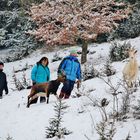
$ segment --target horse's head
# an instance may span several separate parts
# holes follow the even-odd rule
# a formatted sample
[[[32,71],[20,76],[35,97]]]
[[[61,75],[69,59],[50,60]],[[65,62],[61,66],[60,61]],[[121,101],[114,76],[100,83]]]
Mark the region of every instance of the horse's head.
[[[132,49],[131,47],[128,51],[129,57],[132,61],[134,59],[137,52],[137,51],[134,47]]]
[[[61,70],[60,74],[59,72],[58,75],[58,79],[57,77],[58,81],[63,82],[66,80],[66,76],[65,72]]]

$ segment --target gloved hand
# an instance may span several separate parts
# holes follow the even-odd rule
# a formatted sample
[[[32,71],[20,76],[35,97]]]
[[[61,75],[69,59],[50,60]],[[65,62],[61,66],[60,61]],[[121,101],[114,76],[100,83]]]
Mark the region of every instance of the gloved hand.
[[[81,80],[79,80],[75,83],[77,83],[77,89],[79,89],[81,84]]]
[[[37,83],[34,81],[32,81],[32,85],[35,85]]]

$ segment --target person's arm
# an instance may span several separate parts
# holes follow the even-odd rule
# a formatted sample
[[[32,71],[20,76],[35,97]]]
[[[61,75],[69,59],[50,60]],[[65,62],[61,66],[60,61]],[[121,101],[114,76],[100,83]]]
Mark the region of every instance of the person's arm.
[[[79,67],[78,67],[76,75],[77,75],[77,79],[80,80],[81,80],[82,76],[81,78],[81,67],[79,63]]]
[[[50,81],[50,69],[48,67],[48,73],[47,80]]]
[[[58,73],[61,73],[61,70],[64,70],[66,65],[67,59],[68,58],[64,58],[61,62],[58,68]]]
[[[79,63],[79,65],[76,75],[77,73],[77,80],[78,78],[77,85],[77,89],[81,88],[80,87],[81,81],[81,68]]]
[[[8,89],[7,82],[6,73],[5,75],[5,85],[4,83],[5,94],[8,94]]]
[[[35,65],[32,70],[31,73],[31,79],[34,85],[36,83],[36,79],[37,69],[37,65]]]

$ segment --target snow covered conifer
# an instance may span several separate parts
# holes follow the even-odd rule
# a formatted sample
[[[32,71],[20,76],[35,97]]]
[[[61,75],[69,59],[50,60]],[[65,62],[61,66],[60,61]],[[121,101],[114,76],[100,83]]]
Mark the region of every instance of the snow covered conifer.
[[[115,74],[116,72],[115,68],[114,70],[113,67],[112,68],[111,64],[109,60],[107,60],[105,65],[104,66],[104,73],[106,76],[110,76]]]
[[[56,137],[60,139],[61,138],[65,135],[69,135],[71,132],[66,129],[66,128],[61,126],[63,116],[65,112],[65,108],[66,109],[68,108],[67,104],[66,106],[64,102],[63,104],[61,99],[59,99],[57,103],[54,105],[55,117],[50,120],[50,126],[48,127],[46,127],[46,138],[51,138]]]
[[[128,56],[127,50],[133,46],[128,42],[125,42],[122,44],[119,43],[115,41],[116,42],[113,42],[111,47],[110,50],[109,57],[111,61],[121,61],[129,57]]]

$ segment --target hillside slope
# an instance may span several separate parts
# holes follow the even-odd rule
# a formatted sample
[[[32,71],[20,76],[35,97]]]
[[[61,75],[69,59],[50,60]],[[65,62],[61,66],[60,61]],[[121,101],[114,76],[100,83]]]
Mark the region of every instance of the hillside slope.
[[[28,95],[31,89],[25,89],[20,91],[14,90],[15,88],[12,77],[13,73],[12,69],[19,70],[23,69],[28,63],[29,69],[25,70],[26,77],[31,83],[30,78],[31,67],[43,56],[48,56],[50,63],[49,65],[51,73],[51,79],[55,79],[57,74],[56,72],[60,61],[51,62],[56,52],[62,57],[63,57],[69,54],[69,50],[75,48],[78,50],[82,49],[78,47],[70,47],[72,48],[57,51],[55,52],[36,51],[27,58],[22,59],[22,60],[9,63],[5,63],[4,71],[6,72],[8,79],[8,86],[10,90],[8,95],[4,95],[3,99],[0,102],[0,139],[5,140],[9,136],[16,140],[45,140],[45,130],[49,123],[50,118],[54,117],[54,111],[53,106],[57,101],[55,97],[51,95],[49,104],[41,103],[33,104],[30,108],[26,108],[27,95]],[[91,102],[87,96],[88,94],[94,100],[100,100],[106,97],[110,104],[106,108],[107,114],[112,111],[112,107],[113,99],[112,95],[108,92],[109,88],[107,84],[103,80],[99,78],[94,78],[89,80],[83,81],[80,90],[80,92],[84,95],[78,98],[72,98],[75,94],[75,92],[78,92],[75,86],[70,99],[64,100],[69,107],[66,114],[64,116],[62,125],[74,133],[64,137],[64,139],[69,140],[85,140],[89,138],[91,140],[98,140],[99,136],[95,128],[97,128],[96,126],[102,119],[102,117],[98,106],[93,106],[93,102]],[[126,119],[126,122],[122,121],[115,122],[115,126],[116,130],[113,140],[122,140],[126,138],[129,132],[132,140],[139,140],[140,134],[140,119],[134,119],[131,110],[128,115],[130,118]],[[88,61],[92,62],[97,70],[99,70],[104,66],[106,58],[108,57],[110,44],[108,43],[101,44],[93,44],[89,46],[89,51],[96,51],[96,53],[88,55]],[[116,85],[119,80],[122,79],[122,70],[126,62],[115,62],[111,64],[116,70],[116,74],[110,77],[113,85]],[[131,105],[137,105],[137,100],[140,100],[140,87],[138,87],[137,91],[130,95]],[[140,66],[140,48],[139,46],[140,42],[140,38],[136,38],[129,41],[137,48],[138,52],[137,57],[138,63]],[[16,73],[17,78],[21,80],[23,72]],[[121,94],[119,97],[119,106],[121,103]],[[60,90],[62,85],[59,87],[58,95]],[[104,77],[106,81],[108,77]],[[80,59],[80,55],[78,58]]]

